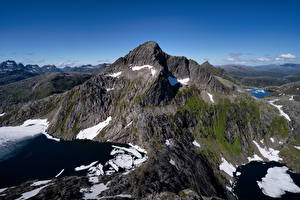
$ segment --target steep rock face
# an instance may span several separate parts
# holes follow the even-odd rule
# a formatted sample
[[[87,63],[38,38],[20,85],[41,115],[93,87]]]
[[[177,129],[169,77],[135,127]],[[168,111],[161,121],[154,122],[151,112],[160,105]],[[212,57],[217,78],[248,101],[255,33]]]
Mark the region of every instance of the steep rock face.
[[[113,120],[93,140],[104,142],[108,141],[138,144],[147,150],[149,158],[143,165],[126,175],[118,174],[110,178],[109,190],[104,191],[102,195],[111,196],[125,192],[132,194],[135,199],[150,199],[155,196],[165,195],[167,191],[179,197],[181,191],[190,188],[200,196],[215,197],[227,199],[234,199],[233,194],[225,187],[231,185],[232,178],[219,169],[221,157],[225,157],[229,162],[239,165],[248,162],[247,158],[257,151],[252,142],[277,133],[271,126],[278,122],[287,127],[285,135],[275,135],[280,139],[286,139],[291,133],[283,120],[273,121],[278,115],[272,107],[264,102],[257,100],[240,90],[239,86],[226,79],[227,75],[216,69],[207,62],[201,65],[184,57],[170,56],[163,52],[156,42],[148,42],[136,48],[124,57],[120,58],[101,73],[69,91],[52,97],[55,107],[49,108],[47,115],[39,111],[25,117],[47,116],[50,121],[49,133],[57,137],[69,140],[75,139],[79,131],[105,121],[110,115]],[[20,120],[32,104],[23,107],[7,120],[12,121]],[[100,182],[107,182],[108,177],[100,177]],[[194,140],[199,143],[200,147],[193,145]],[[186,82],[180,83],[183,78]]]

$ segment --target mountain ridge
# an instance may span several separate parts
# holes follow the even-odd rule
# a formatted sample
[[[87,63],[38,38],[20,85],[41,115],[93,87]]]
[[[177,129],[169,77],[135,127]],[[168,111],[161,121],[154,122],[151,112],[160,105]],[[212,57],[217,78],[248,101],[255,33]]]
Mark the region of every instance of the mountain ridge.
[[[66,140],[74,140],[80,131],[96,125],[106,120],[111,119],[108,125],[100,131],[93,140],[101,142],[112,142],[136,144],[147,150],[148,160],[129,174],[117,174],[110,177],[100,176],[99,180],[109,184],[109,189],[100,194],[106,196],[113,196],[124,192],[131,195],[137,199],[165,199],[160,196],[166,195],[169,199],[173,196],[180,196],[184,190],[190,189],[196,194],[198,199],[212,198],[219,199],[237,199],[228,187],[232,187],[233,177],[220,169],[223,158],[234,166],[248,163],[252,155],[259,155],[265,160],[269,160],[261,154],[254,141],[264,141],[263,146],[281,150],[285,148],[281,143],[289,145],[297,143],[296,130],[292,130],[292,125],[281,116],[276,108],[264,100],[255,99],[249,94],[227,73],[214,67],[207,62],[200,64],[181,56],[171,56],[163,52],[156,42],[146,42],[119,59],[95,76],[83,83],[61,94],[55,94],[40,100],[29,102],[25,105],[13,110],[4,110],[8,113],[0,118],[0,125],[7,125],[20,124],[26,119],[39,118],[47,118],[50,124],[47,132],[56,137]],[[294,170],[300,171],[298,164],[292,166]],[[51,192],[58,194],[57,188]],[[195,147],[194,140],[200,145]],[[270,137],[274,138],[274,142],[270,142]],[[283,160],[289,164],[288,159]]]

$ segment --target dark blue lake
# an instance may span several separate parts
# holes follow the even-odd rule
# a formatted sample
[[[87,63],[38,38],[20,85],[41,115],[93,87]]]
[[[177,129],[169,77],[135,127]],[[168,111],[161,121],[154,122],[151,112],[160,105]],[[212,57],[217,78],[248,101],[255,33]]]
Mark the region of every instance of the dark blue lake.
[[[21,148],[16,148],[16,150],[10,153],[12,156],[0,161],[0,188],[17,185],[25,181],[37,179],[42,180],[54,178],[61,170],[64,170],[61,176],[76,175],[85,175],[86,171],[75,171],[74,168],[83,165],[87,165],[94,161],[98,161],[103,164],[114,156],[109,155],[113,148],[111,143],[102,143],[86,140],[64,141],[57,142],[57,141],[47,139],[45,135],[38,135],[38,136],[19,142],[18,145]],[[128,147],[128,145],[117,144],[119,146]],[[19,143],[25,143],[22,145]]]
[[[251,93],[251,94],[257,98],[262,98],[270,94],[271,94],[271,92],[263,90],[264,89],[257,88],[253,88],[251,89],[246,89],[247,91]]]
[[[260,162],[253,161],[245,165],[239,166],[236,171],[242,174],[238,176],[234,176],[238,179],[237,180],[233,189],[234,193],[238,196],[239,200],[256,200],[254,199],[263,200],[272,200],[276,199],[289,200],[300,200],[300,193],[295,193],[287,192],[280,197],[275,198],[265,195],[259,187],[257,181],[261,181],[263,177],[265,177],[267,173],[268,169],[276,167],[284,167],[284,165],[277,162],[266,162],[268,163]],[[293,182],[300,188],[300,174],[294,173],[287,171],[287,174],[291,177]],[[283,185],[285,184],[284,179],[281,180],[279,184],[274,181],[273,183],[271,182],[274,186]],[[280,177],[280,174],[276,174],[276,176]]]

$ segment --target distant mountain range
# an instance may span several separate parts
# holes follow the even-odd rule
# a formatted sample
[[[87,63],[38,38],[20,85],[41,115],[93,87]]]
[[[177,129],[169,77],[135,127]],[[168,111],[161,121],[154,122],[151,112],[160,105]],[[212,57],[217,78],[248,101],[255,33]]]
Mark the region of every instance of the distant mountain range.
[[[275,85],[280,85],[291,82],[300,81],[300,64],[288,63],[284,64],[275,64],[256,66],[233,65],[218,66],[223,69],[228,73],[240,80],[243,84],[251,86],[258,86],[256,87]]]
[[[98,73],[110,64],[106,63],[95,65],[84,65],[77,67],[72,67],[68,66],[63,68],[59,68],[54,65],[45,65],[40,67],[39,65],[34,65],[30,64],[26,65],[11,60],[7,60],[7,61],[0,63],[0,85],[3,85],[22,80],[35,76],[47,73],[56,72],[77,72],[94,73]]]

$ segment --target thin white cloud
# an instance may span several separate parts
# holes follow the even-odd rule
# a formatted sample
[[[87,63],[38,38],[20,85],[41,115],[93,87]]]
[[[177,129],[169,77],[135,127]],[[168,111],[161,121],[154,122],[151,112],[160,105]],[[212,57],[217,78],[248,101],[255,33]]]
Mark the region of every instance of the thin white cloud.
[[[263,57],[259,57],[261,58],[256,58],[257,62],[258,61],[264,62],[271,61],[271,58]]]
[[[278,57],[280,58],[287,59],[294,59],[297,57],[295,55],[288,53],[286,54],[282,54]]]
[[[227,61],[234,61],[236,59],[229,57],[231,58],[226,58]]]

